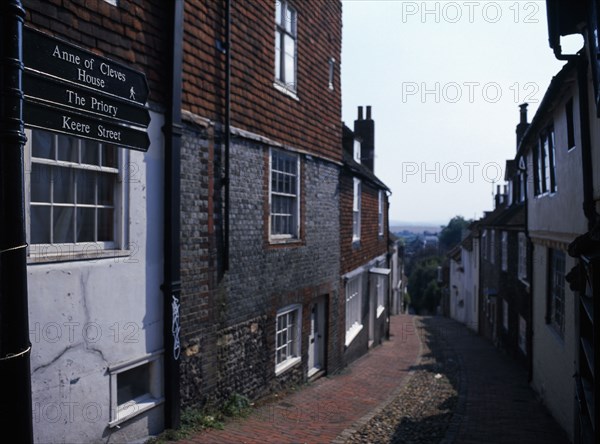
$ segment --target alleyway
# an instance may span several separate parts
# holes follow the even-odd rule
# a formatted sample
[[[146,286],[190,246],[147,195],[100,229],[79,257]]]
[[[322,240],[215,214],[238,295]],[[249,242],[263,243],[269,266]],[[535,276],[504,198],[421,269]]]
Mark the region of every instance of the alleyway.
[[[267,443],[434,442],[425,432],[435,426],[446,428],[444,443],[557,443],[568,443],[564,434],[537,400],[527,384],[525,371],[485,341],[454,321],[439,317],[419,318],[408,316],[394,316],[391,322],[391,339],[351,365],[342,374],[320,380],[277,402],[257,408],[249,418],[229,422],[223,430],[211,430],[194,436],[187,443]],[[430,410],[421,406],[411,410],[410,404],[423,404],[423,400],[433,404],[435,409],[452,409],[454,413],[419,418],[413,411],[423,414]],[[431,399],[438,391],[431,388],[442,376],[456,396],[448,400],[448,390],[443,391],[443,399]],[[384,422],[391,432],[382,432],[379,422]],[[413,434],[404,436],[407,421]],[[423,381],[432,380],[431,386],[424,385]],[[428,392],[419,397],[419,390]],[[407,410],[412,417],[405,418]]]

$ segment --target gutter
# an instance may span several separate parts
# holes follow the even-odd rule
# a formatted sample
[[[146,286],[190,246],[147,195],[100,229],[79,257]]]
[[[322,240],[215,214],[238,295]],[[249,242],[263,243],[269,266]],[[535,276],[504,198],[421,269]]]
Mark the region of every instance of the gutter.
[[[163,301],[163,333],[165,353],[164,360],[165,424],[165,428],[176,429],[180,427],[180,383],[179,370],[180,344],[179,333],[180,329],[179,318],[181,290],[180,265],[180,152],[183,127],[181,122],[182,90],[183,29],[184,23],[184,0],[178,0],[171,3],[170,53],[168,54],[170,66],[169,79],[170,92],[167,99],[167,112],[163,129],[165,137],[164,230],[164,282],[161,288],[164,294]]]

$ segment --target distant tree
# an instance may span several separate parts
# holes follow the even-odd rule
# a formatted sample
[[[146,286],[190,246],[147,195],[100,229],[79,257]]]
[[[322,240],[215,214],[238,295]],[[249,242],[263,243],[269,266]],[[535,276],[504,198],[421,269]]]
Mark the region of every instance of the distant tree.
[[[466,220],[461,216],[455,216],[449,221],[448,225],[442,227],[442,229],[439,235],[439,240],[440,252],[443,254],[451,249],[461,241],[463,230],[467,228],[471,222],[470,220]]]
[[[426,311],[433,312],[438,304],[441,293],[437,284],[438,267],[441,262],[440,256],[429,256],[417,259],[412,265],[411,273],[408,276],[408,288],[410,292],[411,304],[412,308],[418,313]]]

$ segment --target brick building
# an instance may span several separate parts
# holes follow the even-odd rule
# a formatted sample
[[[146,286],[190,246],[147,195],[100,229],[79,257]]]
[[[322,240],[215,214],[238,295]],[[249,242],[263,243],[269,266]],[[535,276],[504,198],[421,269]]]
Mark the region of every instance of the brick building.
[[[208,402],[221,403],[236,393],[253,399],[276,389],[339,369],[342,363],[339,325],[343,320],[339,313],[340,222],[339,179],[342,162],[341,96],[339,63],[341,51],[341,2],[323,0],[309,4],[295,1],[231,2],[191,1],[186,2],[185,17],[182,173],[182,253],[182,357],[181,368],[183,405],[202,405]]]
[[[358,107],[358,117],[354,124],[354,131],[344,126],[344,165],[340,180],[340,237],[342,290],[346,296],[340,300],[340,312],[345,314],[345,329],[339,330],[340,340],[344,345],[344,359],[346,363],[355,359],[368,351],[369,347],[379,344],[388,335],[390,310],[390,266],[388,254],[389,233],[388,228],[388,188],[374,175],[374,165],[375,129],[369,105],[363,117],[363,107]]]

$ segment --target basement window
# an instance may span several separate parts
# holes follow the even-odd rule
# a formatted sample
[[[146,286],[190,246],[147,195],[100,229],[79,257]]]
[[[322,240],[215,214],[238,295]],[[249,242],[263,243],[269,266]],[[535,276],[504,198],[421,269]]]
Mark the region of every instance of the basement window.
[[[111,410],[109,427],[114,427],[164,402],[162,378],[162,352],[157,352],[140,359],[117,365],[110,368]]]

